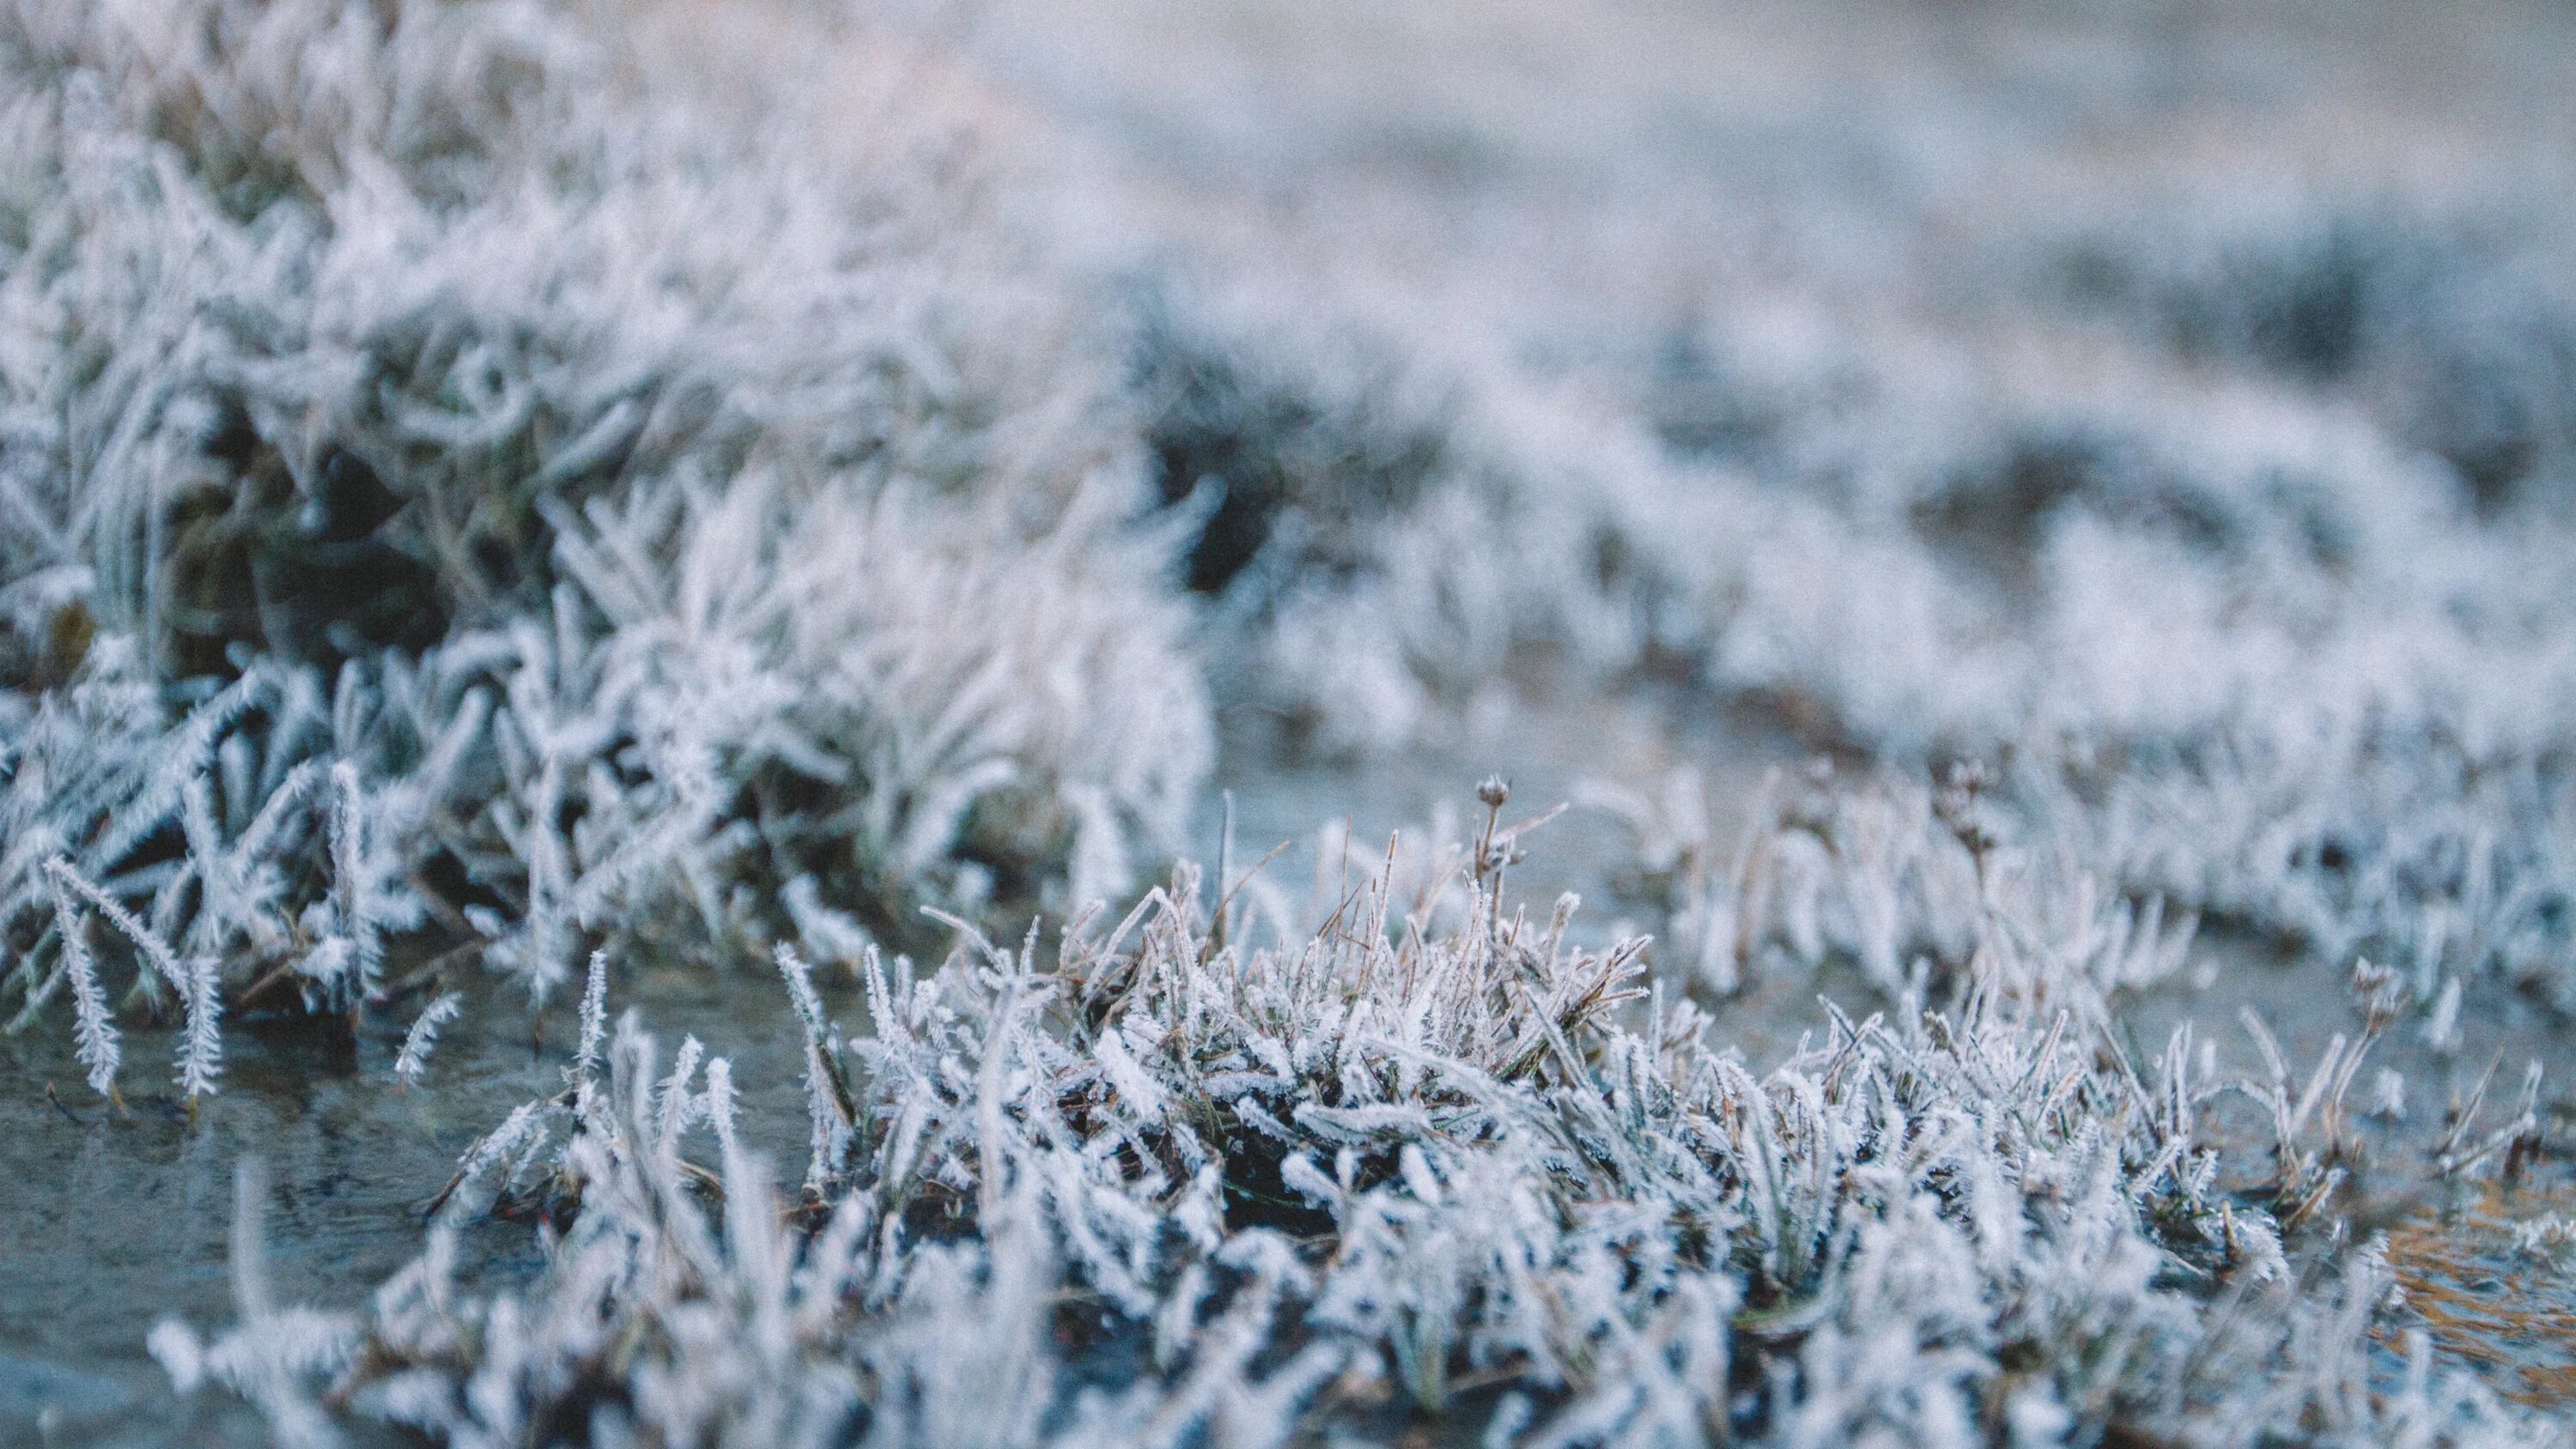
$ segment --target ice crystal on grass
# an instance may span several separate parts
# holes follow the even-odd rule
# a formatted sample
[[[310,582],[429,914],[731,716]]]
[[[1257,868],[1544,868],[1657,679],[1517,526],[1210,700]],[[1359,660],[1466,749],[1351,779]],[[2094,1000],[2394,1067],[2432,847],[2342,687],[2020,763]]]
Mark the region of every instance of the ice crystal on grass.
[[[69,978],[75,1013],[79,1060],[89,1069],[89,1086],[103,1095],[110,1091],[121,1059],[120,1037],[112,1021],[87,940],[85,923],[77,915],[58,875],[54,882],[54,914],[62,951],[61,971]]]
[[[418,1084],[426,1075],[429,1056],[435,1046],[440,1029],[462,1012],[463,999],[456,991],[442,993],[419,1013],[406,1033],[392,1070],[397,1081],[407,1086]]]

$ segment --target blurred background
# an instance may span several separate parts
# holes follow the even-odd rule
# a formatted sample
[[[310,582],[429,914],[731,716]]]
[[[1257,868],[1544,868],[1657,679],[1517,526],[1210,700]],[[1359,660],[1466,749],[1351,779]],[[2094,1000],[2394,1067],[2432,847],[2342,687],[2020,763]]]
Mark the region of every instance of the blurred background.
[[[1806,1029],[1818,984],[1880,1002],[1957,969],[2003,894],[2144,1029],[2259,1004],[2302,1060],[2350,1026],[2341,986],[2360,952],[2566,1083],[2576,916],[2576,7],[2565,0],[1439,0],[487,4],[18,4],[1,8],[0,180],[0,716],[17,793],[0,810],[0,978],[36,998],[47,838],[139,911],[187,860],[289,800],[240,874],[275,899],[169,910],[232,995],[297,983],[235,1013],[220,1107],[148,1097],[130,1130],[83,1096],[63,1013],[4,1043],[12,1160],[72,1163],[60,1181],[0,1193],[0,1430],[54,1403],[182,1443],[139,1335],[162,1310],[221,1316],[231,1163],[269,1154],[285,1294],[348,1303],[413,1251],[418,1201],[497,1111],[556,1076],[523,1023],[568,1042],[574,963],[605,944],[659,1027],[732,1053],[796,1146],[799,1045],[761,962],[784,941],[829,967],[925,939],[924,902],[1008,922],[1136,895],[1183,856],[1241,868],[1291,841],[1245,898],[1283,930],[1317,920],[1355,858],[1422,875],[1476,825],[1475,780],[1510,776],[1516,815],[1571,801],[1513,877],[1537,902],[1580,890],[1586,932],[1655,931],[1654,968],[1762,1058]],[[451,983],[471,995],[434,1095],[379,1091],[406,1023]],[[2017,875],[1996,895],[1932,792],[1970,762]],[[393,1003],[311,963],[373,930],[388,940]],[[2434,1093],[2472,1073],[2450,1026],[2388,1049]],[[519,1226],[469,1243],[497,1282],[527,1282],[538,1260]],[[137,1053],[172,1048],[170,1013],[128,1027]],[[164,828],[187,778],[212,825]],[[160,825],[102,824],[154,790]]]
[[[1547,775],[1549,751],[1632,778],[1677,750],[1708,770],[1822,748],[1904,762],[2082,739],[2154,747],[2251,734],[2298,754],[2373,720],[2438,717],[2469,738],[2554,749],[2568,701],[2557,666],[2571,595],[2563,517],[2576,447],[2575,13],[2563,4],[2001,3],[1291,5],[1083,3],[923,9],[916,33],[987,91],[1049,181],[1027,224],[1086,255],[1121,333],[1161,496],[1183,506],[1188,585],[1249,628],[1211,651],[1230,780],[1253,791],[1272,762],[1434,750],[1443,778],[1503,759]],[[1489,727],[1544,696],[1582,722],[1502,740]],[[1635,729],[1599,717],[1609,695],[1662,688]]]

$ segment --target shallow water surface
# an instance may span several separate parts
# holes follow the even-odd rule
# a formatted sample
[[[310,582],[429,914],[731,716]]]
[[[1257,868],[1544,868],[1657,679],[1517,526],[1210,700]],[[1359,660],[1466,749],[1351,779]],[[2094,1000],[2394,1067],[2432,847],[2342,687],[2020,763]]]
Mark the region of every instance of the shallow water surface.
[[[2576,1189],[2561,1181],[2542,1187],[2484,1190],[2463,1206],[2421,1209],[2389,1233],[2389,1257],[2406,1298],[2398,1318],[2403,1325],[2422,1327],[2442,1354],[2477,1367],[2503,1393],[2528,1404],[2565,1411],[2576,1409],[2576,1275],[2563,1248],[2556,1262],[2541,1261],[2516,1249],[2514,1229],[2545,1213],[2564,1218],[2576,1213]]]
[[[252,1016],[227,1024],[223,1090],[191,1112],[167,1083],[175,1033],[129,1025],[119,1109],[90,1094],[63,1022],[52,1018],[0,1043],[0,1126],[17,1169],[0,1193],[0,1442],[157,1444],[264,1443],[258,1420],[219,1392],[178,1401],[143,1346],[152,1324],[173,1314],[204,1330],[232,1321],[229,1244],[237,1165],[255,1157],[267,1171],[263,1240],[272,1288],[280,1301],[359,1309],[371,1288],[418,1253],[425,1208],[468,1145],[523,1101],[560,1090],[576,1030],[569,1001],[531,1018],[518,992],[488,987],[444,1031],[421,1089],[397,1089],[391,1063],[418,999],[362,1024],[355,1042],[339,1021]],[[748,972],[717,975],[668,971],[612,976],[612,1007],[639,1006],[666,1047],[691,1032],[737,1063],[746,1130],[786,1175],[802,1167],[799,1056],[774,979]],[[506,1283],[542,1268],[536,1236],[526,1223],[489,1222],[472,1228],[462,1257],[471,1283]]]

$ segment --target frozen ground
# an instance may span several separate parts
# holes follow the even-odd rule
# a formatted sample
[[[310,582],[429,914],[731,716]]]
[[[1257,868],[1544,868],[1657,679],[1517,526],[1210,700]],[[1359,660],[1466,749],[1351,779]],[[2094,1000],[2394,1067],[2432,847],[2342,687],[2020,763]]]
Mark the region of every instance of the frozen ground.
[[[0,1],[0,1001],[0,1438],[148,1442],[1319,1444],[2562,1443],[2575,1375],[2576,956],[2576,13],[2559,4],[1524,3],[514,4]]]

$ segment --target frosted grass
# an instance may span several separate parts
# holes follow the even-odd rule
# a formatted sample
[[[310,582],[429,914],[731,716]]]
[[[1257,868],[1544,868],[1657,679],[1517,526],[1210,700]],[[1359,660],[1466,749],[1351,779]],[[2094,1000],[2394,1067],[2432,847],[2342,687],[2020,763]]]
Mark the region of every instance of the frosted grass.
[[[0,963],[12,1028],[67,1029],[92,1089],[122,1110],[123,1022],[180,1015],[176,1084],[192,1105],[220,1091],[224,1022],[262,1011],[405,1021],[391,1086],[435,1091],[434,1045],[482,971],[540,1008],[579,981],[580,1037],[563,1092],[526,1103],[465,1153],[421,1260],[363,1306],[286,1307],[264,1283],[254,1176],[236,1208],[237,1325],[164,1324],[152,1347],[183,1392],[219,1384],[299,1443],[393,1423],[451,1442],[1283,1443],[1385,1440],[1422,1426],[1487,1443],[2524,1443],[2564,1436],[2405,1334],[2384,1247],[2354,1225],[2348,1183],[2394,1140],[2438,1182],[2521,1182],[2553,1129],[2543,1078],[2501,1064],[2438,1115],[2371,1051],[2397,1033],[2449,1060],[2478,1039],[2469,993],[2574,1001],[2567,363],[2576,329],[2541,162],[2500,159],[2393,201],[2277,186],[2260,162],[2125,198],[1927,144],[1879,159],[1974,225],[1962,288],[2056,300],[1889,309],[1957,255],[1830,246],[1847,185],[1793,166],[1771,219],[1811,250],[1602,346],[1581,288],[1519,304],[1548,225],[1466,250],[1441,297],[1392,284],[1372,254],[1406,211],[1331,153],[1251,145],[1255,178],[1326,177],[1316,226],[1357,240],[1309,258],[1271,231],[1157,227],[1117,165],[1032,143],[1000,70],[892,15],[213,0],[149,7],[0,4]],[[1696,713],[1746,708],[1840,761],[1736,799],[1692,774],[1598,781],[1579,804],[1623,822],[1654,941],[1578,938],[1572,900],[1526,914],[1504,887],[1525,835],[1497,781],[1472,829],[1408,833],[1305,916],[1240,867],[1168,869],[1212,765],[1218,708],[1267,722],[1257,749],[1361,761],[1460,737],[1547,684]],[[766,1165],[744,1151],[731,1063],[610,1014],[611,961],[775,971],[802,1045],[807,1161]],[[2351,1032],[2296,1063],[2255,1017],[2262,1072],[2221,1082],[2187,1030],[2150,1056],[2123,1028],[2135,1000],[2210,978],[2212,926],[2357,996]],[[1766,1074],[1711,1034],[1733,996],[1846,971],[1863,993]],[[548,1273],[525,1293],[465,1294],[454,1234],[494,1209],[546,1223]],[[1706,216],[1639,185],[1585,251],[1612,294]],[[1504,5],[1478,33],[1405,32],[1500,87],[1547,16]],[[1510,176],[1546,139],[1470,85],[1466,133]],[[1262,131],[1251,86],[1203,99],[1210,146]],[[2068,376],[2029,330],[2081,331],[2108,361]],[[956,943],[928,970],[893,952],[929,919]],[[865,1019],[836,1020],[816,978],[861,983]],[[2267,1141],[2220,1134],[2224,1103],[2254,1104]]]

